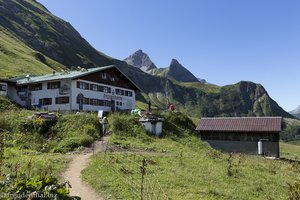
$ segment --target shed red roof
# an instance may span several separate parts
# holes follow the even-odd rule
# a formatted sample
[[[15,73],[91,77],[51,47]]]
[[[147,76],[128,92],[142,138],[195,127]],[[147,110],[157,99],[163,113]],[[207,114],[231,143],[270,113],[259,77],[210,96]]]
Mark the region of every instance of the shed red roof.
[[[238,132],[280,132],[282,127],[282,117],[230,117],[226,118],[202,118],[199,123],[196,129],[198,131],[212,131],[223,132],[227,131]]]

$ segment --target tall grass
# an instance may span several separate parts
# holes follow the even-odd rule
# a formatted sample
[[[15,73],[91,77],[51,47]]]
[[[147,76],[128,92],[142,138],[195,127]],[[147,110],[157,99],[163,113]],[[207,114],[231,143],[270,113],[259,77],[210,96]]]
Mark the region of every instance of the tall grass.
[[[106,154],[100,154],[94,157],[87,169],[84,170],[83,175],[84,180],[88,181],[97,191],[105,195],[110,199],[140,199],[141,179],[141,174],[140,167],[143,159],[147,160],[145,188],[146,199],[239,199],[285,199],[289,198],[289,184],[294,185],[299,179],[300,167],[296,164],[292,164],[281,161],[268,160],[261,157],[242,155],[244,154],[224,154],[209,147],[200,140],[194,133],[191,128],[195,126],[180,114],[168,113],[162,114],[165,118],[167,134],[162,138],[148,136],[152,139],[146,142],[143,139],[129,135],[122,137],[115,135],[115,128],[111,127],[113,131],[110,141],[110,145]],[[124,132],[131,133],[138,129],[133,126],[138,126],[132,117],[128,116],[114,116],[113,119],[123,119],[126,123],[120,126],[118,135],[122,134],[121,130],[124,128]],[[179,134],[182,130],[186,134]],[[129,121],[125,121],[126,117]],[[114,145],[118,145],[117,149]]]

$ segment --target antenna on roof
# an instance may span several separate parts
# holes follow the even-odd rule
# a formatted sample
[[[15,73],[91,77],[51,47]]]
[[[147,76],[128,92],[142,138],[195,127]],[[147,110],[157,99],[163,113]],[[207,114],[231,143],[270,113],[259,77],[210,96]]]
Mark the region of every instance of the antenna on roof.
[[[30,75],[28,74],[26,76],[28,82],[30,79]]]

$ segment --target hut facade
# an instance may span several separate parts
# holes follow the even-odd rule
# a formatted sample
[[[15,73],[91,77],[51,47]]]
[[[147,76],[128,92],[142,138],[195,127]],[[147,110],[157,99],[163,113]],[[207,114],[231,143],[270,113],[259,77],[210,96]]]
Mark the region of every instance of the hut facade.
[[[282,117],[229,117],[227,118],[202,118],[199,123],[196,129],[200,134],[201,139],[207,142],[211,147],[219,150],[225,152],[229,152],[251,154],[257,154],[274,157],[279,157],[279,144],[280,134],[282,127]]]

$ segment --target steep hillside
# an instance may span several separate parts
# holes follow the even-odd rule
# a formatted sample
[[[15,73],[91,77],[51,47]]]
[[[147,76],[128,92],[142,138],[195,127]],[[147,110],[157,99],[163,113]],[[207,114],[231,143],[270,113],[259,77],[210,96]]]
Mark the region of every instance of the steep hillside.
[[[151,100],[157,105],[159,105],[163,108],[165,108],[167,103],[167,99],[171,99],[171,103],[174,103],[176,108],[188,113],[192,116],[206,116],[210,117],[217,116],[281,116],[289,118],[293,118],[294,117],[285,111],[273,100],[270,97],[264,88],[259,84],[243,81],[236,84],[222,87],[206,84],[197,83],[186,86],[174,83],[171,81],[167,81],[165,86],[167,93],[157,92],[150,92],[148,95]]]
[[[29,73],[36,74],[50,73],[54,70],[64,69],[65,67],[59,63],[53,60],[39,52],[31,48],[24,43],[7,30],[0,25],[0,77],[7,77]]]
[[[85,40],[79,34],[69,23],[51,14],[45,7],[33,0],[0,0],[0,23],[1,29],[5,29],[12,35],[24,43],[31,48],[47,56],[68,67],[75,66],[92,67],[111,64],[111,59],[103,54],[97,51]],[[5,47],[6,47],[5,43],[0,45]],[[11,66],[14,63],[8,62]]]
[[[222,87],[209,84],[201,84],[198,79],[175,60],[172,61],[169,68],[153,75],[144,72],[136,67],[129,65],[124,61],[113,59],[103,54],[96,50],[68,23],[50,13],[45,7],[33,0],[0,0],[0,76],[6,77],[29,73],[36,74],[48,73],[54,70],[59,70],[66,67],[71,68],[75,66],[90,67],[101,66],[111,64],[115,64],[142,89],[142,95],[138,95],[138,99],[145,102],[150,99],[153,105],[165,110],[168,101],[175,104],[177,109],[186,112],[195,117],[206,116],[235,116],[278,115],[286,117],[292,117],[273,101],[262,86],[249,82],[243,82],[233,85]]]

